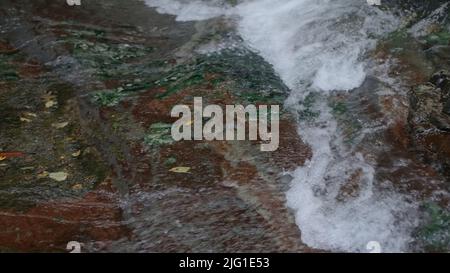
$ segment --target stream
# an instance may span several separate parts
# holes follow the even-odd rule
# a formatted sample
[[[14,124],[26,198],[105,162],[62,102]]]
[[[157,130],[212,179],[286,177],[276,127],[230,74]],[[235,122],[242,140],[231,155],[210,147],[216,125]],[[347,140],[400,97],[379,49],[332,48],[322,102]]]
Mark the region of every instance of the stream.
[[[401,78],[394,78],[389,74],[392,60],[378,60],[374,57],[378,42],[402,26],[401,18],[381,9],[368,5],[365,1],[343,0],[263,0],[255,1],[145,0],[146,4],[157,9],[160,13],[176,15],[177,21],[197,21],[221,18],[234,24],[236,33],[242,38],[241,46],[256,52],[272,65],[291,92],[285,103],[298,117],[298,134],[312,149],[313,156],[307,163],[291,173],[293,177],[290,188],[286,193],[288,207],[293,211],[304,242],[310,247],[334,251],[365,252],[368,243],[374,241],[380,244],[383,251],[398,252],[410,250],[414,242],[414,231],[419,225],[419,208],[423,190],[410,190],[414,188],[432,187],[427,197],[436,198],[441,189],[442,177],[430,177],[418,167],[419,163],[395,145],[387,132],[401,120],[407,120],[407,90]],[[214,50],[223,50],[223,45]]]

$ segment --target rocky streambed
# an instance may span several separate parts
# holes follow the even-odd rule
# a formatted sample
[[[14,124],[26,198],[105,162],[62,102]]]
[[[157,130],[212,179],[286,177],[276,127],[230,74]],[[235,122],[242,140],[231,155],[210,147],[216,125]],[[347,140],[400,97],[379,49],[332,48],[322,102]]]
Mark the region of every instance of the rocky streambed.
[[[387,239],[397,236],[407,248],[398,248],[396,241],[385,247],[392,251],[449,251],[448,183],[450,175],[449,117],[450,38],[445,1],[432,1],[425,7],[413,1],[395,1],[383,9],[396,10],[402,26],[379,37],[375,46],[365,53],[370,69],[361,85],[346,91],[333,90],[325,95],[317,90],[305,96],[296,95],[286,78],[264,53],[249,46],[236,21],[221,13],[206,20],[186,21],[153,8],[140,1],[113,0],[83,1],[81,6],[69,6],[63,1],[42,0],[30,1],[2,0],[0,24],[0,251],[65,252],[68,241],[82,242],[82,252],[271,252],[364,251],[365,245],[349,245],[333,238],[340,234],[342,238],[355,237],[358,243],[375,234],[388,234]],[[261,153],[259,141],[190,141],[174,142],[170,136],[170,126],[175,120],[169,115],[172,107],[179,104],[192,105],[194,97],[202,97],[205,104],[282,104],[279,150]],[[339,164],[330,163],[326,176],[314,180],[311,188],[300,187],[301,193],[313,191],[312,200],[303,195],[299,199],[317,201],[317,208],[302,210],[287,200],[289,190],[309,179],[308,167],[319,153],[305,132],[307,128],[326,128],[327,124],[319,119],[329,116],[335,123],[339,141],[330,140],[330,148]],[[321,234],[329,242],[318,242],[312,233]],[[224,2],[234,8],[245,1]],[[357,236],[361,229],[368,230],[368,235]],[[305,218],[315,226],[304,225]],[[403,227],[390,233],[391,227]]]
[[[172,16],[160,15],[139,1],[85,1],[81,7],[69,7],[62,1],[2,1],[1,44],[1,123],[0,248],[4,251],[64,251],[69,240],[83,242],[82,251],[142,251],[149,252],[220,251],[309,251],[300,241],[300,233],[286,207],[283,191],[289,181],[289,176],[280,174],[301,164],[310,156],[310,150],[297,136],[296,127],[288,113],[282,114],[280,150],[262,155],[257,142],[170,142],[171,107],[178,104],[192,104],[194,96],[202,96],[206,102],[220,105],[242,103],[280,103],[287,95],[287,89],[264,59],[251,52],[231,49],[223,54],[200,55],[194,51],[204,41],[222,38],[230,27],[220,20],[204,23],[177,23]],[[184,173],[170,171],[177,166],[189,167],[189,171]]]

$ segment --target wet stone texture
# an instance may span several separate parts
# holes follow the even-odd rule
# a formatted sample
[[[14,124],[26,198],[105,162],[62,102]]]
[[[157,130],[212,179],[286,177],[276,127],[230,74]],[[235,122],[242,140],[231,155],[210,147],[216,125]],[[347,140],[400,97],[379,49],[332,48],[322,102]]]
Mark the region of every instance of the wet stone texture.
[[[450,244],[449,225],[450,205],[448,195],[450,172],[449,155],[449,127],[450,117],[448,112],[449,98],[449,79],[450,41],[448,16],[449,6],[447,5],[433,16],[428,15],[435,9],[442,5],[445,1],[430,1],[423,5],[416,1],[402,1],[414,10],[405,26],[392,33],[380,43],[374,53],[374,58],[377,62],[394,61],[388,72],[391,77],[402,80],[394,84],[400,91],[378,84],[371,99],[367,100],[370,106],[366,113],[374,114],[377,119],[388,117],[385,121],[389,127],[383,135],[372,139],[374,144],[366,150],[374,151],[378,141],[389,144],[388,154],[384,146],[377,149],[385,151],[380,155],[378,177],[385,179],[398,178],[391,181],[400,181],[395,186],[402,191],[420,198],[423,202],[421,208],[421,222],[414,235],[417,240],[412,249],[419,251],[448,251]],[[393,169],[387,166],[398,165]]]
[[[411,90],[411,109],[409,118],[411,129],[414,135],[414,139],[422,153],[424,160],[432,162],[448,177],[450,177],[450,115],[448,107],[450,102],[449,95],[449,73],[444,70],[436,73],[431,77],[430,82],[417,86]]]
[[[193,97],[202,96],[204,104],[282,104],[288,92],[269,64],[251,51],[234,49],[204,55],[197,53],[202,45],[225,39],[240,39],[227,36],[228,23],[219,19],[196,23],[177,23],[172,17],[158,14],[139,1],[83,1],[82,7],[69,7],[62,1],[39,0],[35,1],[3,1],[0,10],[0,188],[0,251],[64,251],[67,243],[74,240],[83,243],[82,251],[170,252],[197,251],[278,252],[313,251],[301,243],[301,236],[290,211],[286,208],[284,192],[288,188],[290,177],[281,175],[284,170],[292,170],[301,165],[311,156],[309,148],[298,138],[296,123],[288,112],[282,110],[280,149],[272,153],[261,153],[259,142],[218,142],[193,141],[173,142],[170,137],[170,111],[175,104],[193,105]],[[182,166],[186,172],[173,171]]]

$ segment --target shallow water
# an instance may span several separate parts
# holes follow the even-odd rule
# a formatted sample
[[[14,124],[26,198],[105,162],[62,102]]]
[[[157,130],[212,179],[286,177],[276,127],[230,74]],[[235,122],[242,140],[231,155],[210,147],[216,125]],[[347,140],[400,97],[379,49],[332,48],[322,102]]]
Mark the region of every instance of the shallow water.
[[[343,0],[280,0],[240,1],[234,6],[225,1],[175,0],[145,0],[147,4],[162,13],[175,14],[178,21],[204,20],[216,17],[223,17],[235,23],[237,32],[244,42],[244,46],[256,51],[269,62],[291,90],[291,94],[286,103],[294,112],[302,113],[306,110],[315,114],[313,118],[299,118],[299,134],[313,149],[313,158],[293,173],[294,179],[287,195],[287,204],[295,213],[296,221],[302,233],[302,240],[311,247],[328,250],[365,252],[367,244],[371,241],[379,242],[383,251],[408,251],[413,240],[412,232],[419,224],[417,218],[419,202],[414,194],[401,193],[395,186],[403,183],[405,177],[388,175],[380,179],[381,163],[380,154],[390,151],[389,145],[381,135],[398,117],[397,110],[382,113],[382,118],[371,117],[362,101],[375,96],[375,100],[385,99],[401,105],[406,99],[403,87],[387,76],[388,66],[374,63],[370,56],[378,41],[401,26],[400,20],[389,13],[368,5],[365,1]],[[329,101],[342,95],[357,101],[345,109],[346,122],[338,117]],[[385,166],[388,174],[399,168],[400,162],[410,162],[401,155],[392,155],[392,162]],[[357,124],[350,142],[345,131],[350,119],[351,124]],[[427,183],[430,179],[412,170],[410,174],[423,183]],[[374,78],[378,86],[362,84]],[[412,163],[405,163],[403,167],[408,169]],[[356,190],[349,190],[353,185]]]

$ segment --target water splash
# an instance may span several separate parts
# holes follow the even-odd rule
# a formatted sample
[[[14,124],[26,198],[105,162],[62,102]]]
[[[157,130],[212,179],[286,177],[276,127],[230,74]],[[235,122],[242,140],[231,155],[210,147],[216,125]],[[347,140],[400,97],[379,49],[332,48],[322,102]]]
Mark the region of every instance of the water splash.
[[[168,14],[176,15],[178,21],[190,21],[205,20],[224,15],[233,13],[232,8],[225,0],[177,0],[173,1],[169,0],[145,0],[146,4],[152,7],[155,7],[157,11],[161,13]]]
[[[288,206],[295,211],[296,221],[302,233],[302,241],[313,247],[341,251],[365,251],[367,242],[376,241],[380,243],[384,251],[405,251],[411,239],[409,234],[417,224],[412,216],[416,209],[415,205],[408,203],[398,194],[391,192],[377,192],[374,188],[374,167],[366,161],[364,157],[343,144],[334,118],[327,103],[327,97],[333,90],[348,91],[360,86],[365,79],[368,68],[365,54],[376,46],[377,38],[394,30],[399,24],[395,17],[376,8],[368,6],[366,1],[342,0],[278,0],[241,1],[232,7],[227,1],[173,0],[146,0],[147,4],[162,12],[176,15],[178,20],[202,20],[224,15],[237,22],[237,31],[248,46],[256,51],[275,67],[276,71],[293,92],[285,104],[294,108],[302,109],[301,103],[310,93],[319,93],[319,100],[312,106],[319,115],[314,121],[300,121],[299,134],[313,149],[313,158],[304,166],[295,171],[291,189],[287,193]],[[352,180],[358,180],[358,194],[354,196],[345,196],[342,189]]]

